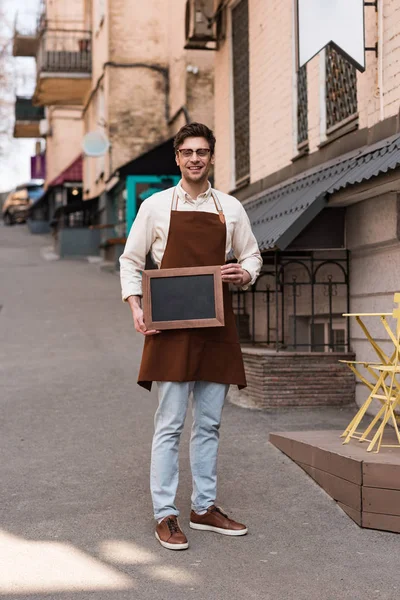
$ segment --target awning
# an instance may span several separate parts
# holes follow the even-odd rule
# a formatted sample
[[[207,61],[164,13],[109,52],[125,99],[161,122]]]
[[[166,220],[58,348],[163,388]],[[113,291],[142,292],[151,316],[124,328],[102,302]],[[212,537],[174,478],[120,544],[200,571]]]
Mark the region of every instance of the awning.
[[[299,176],[264,192],[257,197],[244,203],[245,208],[251,222],[253,230],[261,250],[277,249],[284,250],[319,213],[327,206],[330,195],[348,186],[366,181],[396,168],[400,166],[400,136],[396,135],[370,146],[359,149],[340,158],[303,173]]]
[[[83,162],[81,154],[75,160],[54,179],[49,183],[47,187],[49,188],[57,186],[62,185],[67,182],[82,182],[82,164]]]
[[[89,211],[96,207],[96,202],[98,201],[98,197],[88,200],[80,200],[70,203],[66,205],[60,206],[54,211],[53,219],[58,219],[62,215],[85,211]]]
[[[119,176],[124,177],[130,175],[179,175],[180,172],[175,161],[175,154],[173,144],[173,138],[172,138],[147,151],[118,169]]]
[[[55,178],[48,184],[46,189],[39,199],[38,198],[30,208],[30,214],[32,214],[48,200],[53,189],[58,186],[61,186],[65,183],[82,183],[82,155],[79,155],[74,161]]]

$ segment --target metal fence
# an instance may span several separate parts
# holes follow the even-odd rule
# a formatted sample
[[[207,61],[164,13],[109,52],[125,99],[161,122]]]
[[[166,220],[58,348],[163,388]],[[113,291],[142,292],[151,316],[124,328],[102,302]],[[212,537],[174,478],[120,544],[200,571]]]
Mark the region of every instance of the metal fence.
[[[346,320],[341,316],[345,312],[349,312],[349,255],[347,250],[336,254],[307,252],[289,254],[276,252],[264,257],[264,267],[258,279],[249,291],[232,290],[232,299],[241,343],[256,345],[262,345],[280,350],[311,351],[349,351],[349,333]]]
[[[326,50],[326,60],[325,64],[326,74],[326,107],[327,129],[329,134],[329,129],[357,115],[357,69],[330,45]]]
[[[41,31],[39,47],[37,59],[37,67],[39,72],[91,73],[91,32],[78,29],[65,30],[48,28]]]
[[[308,141],[308,94],[307,71],[307,66],[305,65],[298,70],[297,79],[297,142],[298,146],[306,145]]]

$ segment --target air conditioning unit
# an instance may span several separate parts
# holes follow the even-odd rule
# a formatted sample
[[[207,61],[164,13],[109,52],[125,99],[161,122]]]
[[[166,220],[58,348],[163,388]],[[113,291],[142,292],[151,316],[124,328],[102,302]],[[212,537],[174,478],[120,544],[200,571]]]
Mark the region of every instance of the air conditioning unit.
[[[187,0],[186,5],[185,32],[185,36],[186,42],[184,48],[189,49],[218,50],[217,24],[213,18],[214,10],[214,0]]]
[[[47,119],[41,119],[39,122],[39,131],[40,135],[44,137],[51,136],[51,130],[49,122]]]

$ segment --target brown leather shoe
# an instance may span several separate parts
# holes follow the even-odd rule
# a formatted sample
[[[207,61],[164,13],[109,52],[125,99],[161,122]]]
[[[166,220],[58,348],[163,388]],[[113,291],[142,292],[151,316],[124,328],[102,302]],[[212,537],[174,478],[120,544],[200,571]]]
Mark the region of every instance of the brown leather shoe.
[[[190,526],[192,529],[212,531],[225,535],[236,536],[245,535],[248,531],[246,526],[231,519],[216,506],[214,505],[209,507],[206,513],[202,515],[197,514],[192,509],[190,517]]]
[[[156,525],[155,536],[163,547],[172,550],[182,550],[187,549],[189,545],[186,537],[180,528],[176,515],[169,515]]]

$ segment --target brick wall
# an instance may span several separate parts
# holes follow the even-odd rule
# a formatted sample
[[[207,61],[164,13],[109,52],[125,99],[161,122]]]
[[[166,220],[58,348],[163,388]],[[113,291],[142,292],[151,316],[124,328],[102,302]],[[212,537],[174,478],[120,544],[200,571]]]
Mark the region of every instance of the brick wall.
[[[260,409],[274,407],[347,405],[355,402],[355,381],[352,373],[346,366],[338,362],[340,359],[349,360],[354,360],[354,353],[295,353],[285,352],[277,353],[263,348],[242,348],[248,387],[239,392],[231,386],[230,397],[235,403]]]
[[[293,92],[294,60],[293,19],[293,0],[282,2],[278,0],[252,0],[249,5],[250,72],[250,182],[255,182],[289,165],[297,152],[293,142],[296,126],[293,122],[296,98]],[[221,44],[216,56],[215,69],[215,126],[218,144],[216,167],[216,185],[223,191],[234,190],[234,159],[231,70],[231,43],[230,8],[228,8],[228,26],[226,38]],[[400,0],[385,0],[383,7],[383,106],[384,119],[397,114],[400,97],[399,78],[400,50]],[[319,54],[307,64],[309,142],[310,152],[318,152],[319,145],[325,138],[323,123],[324,116],[323,94],[324,62]],[[378,82],[378,72],[379,62],[373,52],[366,52],[366,72],[357,74],[359,128],[371,127],[380,120],[380,102]],[[377,15],[373,7],[365,7],[366,46],[374,46],[378,35]],[[236,2],[232,1],[230,7]]]
[[[250,77],[250,173],[251,181],[256,181],[276,169],[274,165],[289,163],[293,155],[292,142],[292,77],[293,73],[292,62],[292,11],[287,8],[290,3],[279,0],[255,0],[249,3]]]

